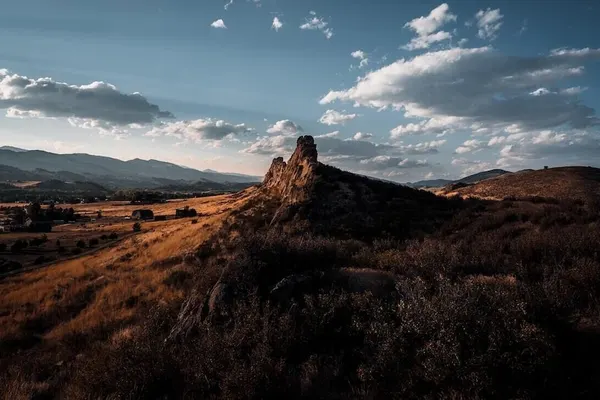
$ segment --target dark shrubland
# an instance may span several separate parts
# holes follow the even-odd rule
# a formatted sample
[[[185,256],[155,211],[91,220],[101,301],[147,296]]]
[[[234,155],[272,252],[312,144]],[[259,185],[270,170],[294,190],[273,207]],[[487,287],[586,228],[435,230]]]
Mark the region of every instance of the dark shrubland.
[[[146,322],[136,339],[98,349],[78,363],[68,386],[74,399],[89,393],[138,398],[263,398],[275,396],[314,398],[590,398],[600,394],[600,369],[596,361],[600,353],[600,217],[583,204],[506,200],[502,202],[465,201],[464,208],[431,235],[402,239],[387,237],[366,241],[306,234],[282,234],[276,226],[250,233],[239,218],[201,248],[195,258],[199,274],[194,294],[177,319],[172,311],[160,310]],[[388,272],[395,281],[395,297],[382,297],[369,290],[357,291],[335,277],[340,270],[355,272],[360,269]],[[225,319],[198,318],[205,295],[217,283],[233,288]],[[310,277],[310,284],[281,303],[272,299],[273,288],[290,276]],[[170,279],[175,285],[190,278],[176,273]],[[563,212],[568,218],[554,218]]]

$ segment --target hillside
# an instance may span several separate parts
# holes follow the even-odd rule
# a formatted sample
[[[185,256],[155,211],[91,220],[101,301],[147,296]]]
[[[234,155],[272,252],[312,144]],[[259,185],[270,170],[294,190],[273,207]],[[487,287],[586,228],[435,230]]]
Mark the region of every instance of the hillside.
[[[457,193],[463,196],[473,196],[492,199],[502,199],[508,197],[522,198],[534,196],[567,200],[585,200],[597,201],[600,197],[600,169],[589,167],[561,167],[542,170],[523,171],[504,175],[490,179],[446,193],[449,195]]]
[[[298,139],[297,147],[287,163],[281,158],[276,158],[272,164],[255,196],[248,202],[247,207],[255,209],[250,212],[256,214],[259,209],[263,220],[271,226],[279,226],[287,232],[311,232],[315,234],[343,237],[370,238],[391,236],[403,237],[429,231],[446,219],[452,216],[455,209],[455,204],[430,193],[390,182],[373,179],[337,169],[319,162],[315,143],[311,136],[303,136]]]
[[[408,186],[416,188],[437,188],[449,185],[464,183],[471,184],[479,182],[484,180],[511,173],[511,172],[500,169],[494,169],[466,176],[459,179],[454,180],[440,179],[430,180],[426,180],[414,182],[408,182],[407,185]]]
[[[260,178],[246,175],[205,172],[157,160],[145,160],[137,159],[124,161],[108,157],[97,156],[86,154],[56,154],[39,150],[23,151],[15,151],[11,149],[0,149],[0,163],[6,166],[16,168],[23,171],[35,173],[39,175],[48,172],[57,173],[64,171],[78,176],[78,180],[90,180],[103,184],[118,187],[156,187],[161,185],[155,179],[166,179],[174,181],[181,181],[195,182],[204,180],[223,184],[232,183],[256,183]],[[49,179],[61,179],[55,176]],[[18,178],[7,178],[15,180]]]

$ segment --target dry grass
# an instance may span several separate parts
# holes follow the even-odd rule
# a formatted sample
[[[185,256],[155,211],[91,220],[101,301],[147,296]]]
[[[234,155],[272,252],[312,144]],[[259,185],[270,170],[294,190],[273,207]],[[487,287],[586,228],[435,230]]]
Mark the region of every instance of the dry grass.
[[[584,200],[597,199],[600,195],[600,169],[588,167],[562,167],[543,170],[529,171],[503,175],[498,177],[486,180],[474,185],[462,188],[455,191],[442,193],[448,196],[459,195],[466,197],[475,197],[483,199],[498,200],[508,197],[544,197],[574,200]]]
[[[229,209],[246,199],[223,196],[186,201],[202,214],[195,225],[188,219],[143,223],[144,232],[116,243],[109,247],[73,260],[61,262],[46,268],[6,279],[0,282],[0,370],[12,365],[11,357],[19,357],[17,352],[32,351],[32,357],[25,362],[32,365],[39,363],[46,364],[44,357],[51,353],[53,361],[58,359],[66,365],[96,342],[119,343],[135,336],[137,331],[136,325],[152,307],[158,304],[177,307],[184,294],[182,288],[168,282],[167,278],[177,271],[191,272],[192,267],[183,261],[183,255],[195,249],[215,232],[229,213]],[[35,383],[30,376],[24,377],[10,376],[10,398],[19,393],[34,393],[47,390],[45,383],[50,378]],[[175,208],[178,204],[170,203],[159,207],[166,213],[168,207]]]

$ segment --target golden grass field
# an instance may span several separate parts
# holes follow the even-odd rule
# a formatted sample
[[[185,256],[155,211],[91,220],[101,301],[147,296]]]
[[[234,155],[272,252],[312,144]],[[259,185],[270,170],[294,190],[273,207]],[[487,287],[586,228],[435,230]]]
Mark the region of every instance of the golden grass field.
[[[184,255],[194,250],[216,231],[231,209],[245,201],[246,196],[222,195],[144,207],[153,208],[155,215],[174,214],[175,208],[188,204],[200,213],[195,224],[188,218],[142,223],[143,229],[140,233],[116,242],[107,247],[75,259],[61,262],[33,271],[0,280],[0,371],[11,366],[6,364],[13,353],[32,352],[36,356],[43,353],[43,349],[53,348],[52,357],[67,364],[75,356],[67,345],[76,338],[85,338],[87,347],[96,342],[108,343],[130,337],[135,331],[139,316],[156,304],[177,306],[184,295],[182,288],[164,282],[177,271],[189,272],[193,267],[184,262]],[[77,212],[103,210],[104,215],[114,217],[130,215],[132,210],[140,206],[124,206],[113,203],[77,205]],[[11,390],[3,391],[5,398],[15,399],[14,395],[35,393],[37,382],[32,382],[30,377],[10,377]]]

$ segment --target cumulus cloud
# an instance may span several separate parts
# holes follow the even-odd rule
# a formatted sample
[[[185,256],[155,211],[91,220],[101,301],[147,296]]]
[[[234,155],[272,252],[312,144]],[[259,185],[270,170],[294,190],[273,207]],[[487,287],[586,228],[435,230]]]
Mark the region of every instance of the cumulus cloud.
[[[370,133],[357,132],[353,137],[354,140],[364,140],[369,139],[373,137],[374,136]]]
[[[153,137],[170,136],[187,141],[199,143],[206,141],[219,141],[254,131],[243,124],[233,124],[225,121],[208,118],[209,119],[201,119],[184,121],[180,121],[169,123],[163,123],[147,132],[145,136]]]
[[[50,78],[42,78],[34,79],[12,73],[5,69],[0,69],[0,109],[6,109],[8,117],[25,118],[70,118],[81,124],[102,127],[107,130],[130,127],[130,126],[151,124],[163,118],[173,118],[173,114],[167,111],[162,110],[156,105],[151,103],[139,93],[126,94],[120,91],[113,85],[103,82],[93,82],[89,84],[79,86],[56,81]]]
[[[283,26],[283,24],[277,16],[273,18],[272,25],[272,29],[273,29],[278,32]]]
[[[350,101],[356,105],[377,108],[391,108],[404,111],[404,116],[419,121],[395,128],[391,133],[396,138],[404,135],[450,131],[460,129],[478,129],[482,134],[514,125],[523,131],[567,127],[581,129],[596,125],[600,122],[593,109],[583,104],[567,93],[551,92],[540,96],[531,94],[548,84],[554,85],[563,80],[581,75],[584,71],[583,64],[591,59],[600,59],[600,49],[556,49],[549,54],[532,57],[507,56],[489,47],[475,48],[456,48],[423,54],[410,59],[401,59],[380,69],[368,73],[359,79],[355,86],[343,91],[331,91],[321,99],[320,104],[329,104],[336,101]]]
[[[485,146],[485,143],[481,141],[473,139],[472,139],[465,141],[462,145],[457,148],[456,148],[455,152],[458,154],[462,154],[466,153],[475,152],[481,149]]]
[[[274,135],[292,136],[304,133],[304,131],[302,127],[294,122],[290,120],[282,120],[278,121],[267,129],[267,133]]]
[[[493,165],[489,162],[478,160],[468,160],[465,158],[456,158],[452,160],[451,164],[461,169],[463,176],[470,175],[488,170],[493,168]]]
[[[322,18],[323,17],[318,17],[314,11],[311,11],[310,14],[311,16],[307,18],[304,24],[300,25],[300,29],[305,30],[316,30],[320,31],[324,34],[327,39],[330,39],[334,34],[333,29],[329,27],[329,23]]]
[[[501,27],[503,23],[502,21],[503,17],[499,9],[492,9],[488,8],[487,10],[480,10],[475,14],[476,22],[478,29],[478,37],[482,39],[486,39],[493,40],[497,38],[497,33]]]
[[[358,117],[358,114],[346,114],[333,110],[327,110],[321,117],[319,120],[320,123],[327,125],[340,125],[338,124],[344,125],[348,121],[352,120]]]
[[[224,22],[223,19],[219,19],[214,21],[213,21],[210,26],[214,28],[221,29],[227,29],[227,27]]]
[[[429,166],[428,162],[424,160],[412,160],[404,158],[388,156],[382,155],[384,156],[378,156],[366,159],[360,161],[361,166],[366,169],[378,170],[393,169],[398,169],[417,168]]]
[[[340,131],[334,131],[332,132],[323,134],[315,136],[315,138],[320,138],[335,137],[339,136]]]
[[[456,15],[450,13],[448,4],[444,3],[431,11],[429,15],[416,18],[406,23],[404,28],[409,28],[415,32],[417,36],[410,41],[404,48],[410,50],[424,49],[429,48],[431,44],[450,39],[452,37],[451,33],[437,30],[450,21],[456,21]]]
[[[399,145],[397,151],[403,154],[415,155],[428,154],[435,154],[439,153],[439,147],[445,144],[447,140],[435,140],[437,141],[424,142],[413,145]]]
[[[361,50],[357,50],[351,53],[351,57],[352,57],[361,61],[360,62],[358,68],[361,69],[366,66],[368,65],[369,59],[367,55],[364,51]]]

